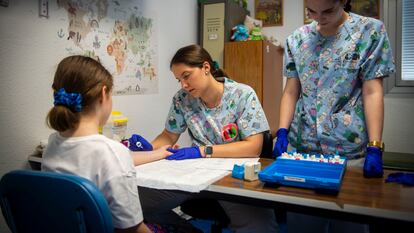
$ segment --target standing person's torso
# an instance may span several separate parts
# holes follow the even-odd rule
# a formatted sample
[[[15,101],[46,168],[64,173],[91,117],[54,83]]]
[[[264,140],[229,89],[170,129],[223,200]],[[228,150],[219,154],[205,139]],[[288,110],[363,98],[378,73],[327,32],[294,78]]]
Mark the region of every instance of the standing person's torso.
[[[339,29],[338,33],[332,36],[324,37],[316,30],[316,22],[304,26],[295,31],[287,40],[288,48],[285,54],[286,59],[285,76],[299,78],[301,85],[301,95],[296,105],[296,109],[289,136],[291,144],[300,151],[333,154],[337,153],[353,158],[363,155],[368,140],[362,98],[362,85],[364,81],[386,76],[394,71],[392,55],[384,25],[380,21],[350,13],[348,19]]]

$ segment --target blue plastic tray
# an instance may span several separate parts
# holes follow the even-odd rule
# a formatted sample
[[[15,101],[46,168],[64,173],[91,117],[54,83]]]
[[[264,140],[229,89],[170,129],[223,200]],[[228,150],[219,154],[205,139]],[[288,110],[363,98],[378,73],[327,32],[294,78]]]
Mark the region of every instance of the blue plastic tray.
[[[344,162],[338,164],[334,163],[311,161],[303,160],[283,159],[279,157],[259,173],[259,180],[266,183],[299,187],[314,189],[318,191],[336,193],[339,191],[344,173],[346,168],[346,157],[340,157]]]

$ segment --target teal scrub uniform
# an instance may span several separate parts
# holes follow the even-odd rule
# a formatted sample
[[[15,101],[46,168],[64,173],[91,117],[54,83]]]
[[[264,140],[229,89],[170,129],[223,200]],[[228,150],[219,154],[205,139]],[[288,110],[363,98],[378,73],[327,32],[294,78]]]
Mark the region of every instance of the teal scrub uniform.
[[[178,134],[184,133],[187,127],[194,146],[198,146],[224,144],[242,140],[250,136],[269,130],[269,126],[264,112],[255,92],[250,86],[238,83],[228,78],[222,78],[224,85],[224,92],[219,106],[212,108],[207,108],[200,98],[195,98],[183,89],[179,90],[175,95],[164,127],[170,132]]]
[[[350,13],[348,18],[335,35],[326,37],[322,36],[316,29],[316,22],[303,26],[295,31],[287,40],[285,50],[285,56],[284,75],[289,78],[299,78],[301,86],[301,93],[296,105],[294,116],[289,133],[289,142],[298,152],[332,154],[338,154],[352,158],[358,158],[364,155],[366,146],[368,140],[362,96],[362,85],[364,81],[386,77],[394,71],[394,63],[388,37],[383,23],[378,20]]]

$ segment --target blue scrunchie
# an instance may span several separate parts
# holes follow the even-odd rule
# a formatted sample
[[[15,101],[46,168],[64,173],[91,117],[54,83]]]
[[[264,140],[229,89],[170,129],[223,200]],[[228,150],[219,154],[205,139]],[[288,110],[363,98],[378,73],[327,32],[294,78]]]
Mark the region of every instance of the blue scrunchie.
[[[80,93],[67,93],[64,88],[60,88],[57,92],[54,93],[54,104],[55,106],[60,105],[66,106],[72,109],[76,112],[80,112],[82,108],[82,97]]]

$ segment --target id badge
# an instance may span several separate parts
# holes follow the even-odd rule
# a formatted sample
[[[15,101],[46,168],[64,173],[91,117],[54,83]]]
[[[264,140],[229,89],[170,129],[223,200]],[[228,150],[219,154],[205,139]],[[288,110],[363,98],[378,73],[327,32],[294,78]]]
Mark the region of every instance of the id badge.
[[[238,127],[235,123],[231,123],[226,125],[222,128],[222,137],[225,142],[233,141],[233,140],[237,138],[238,134]]]

